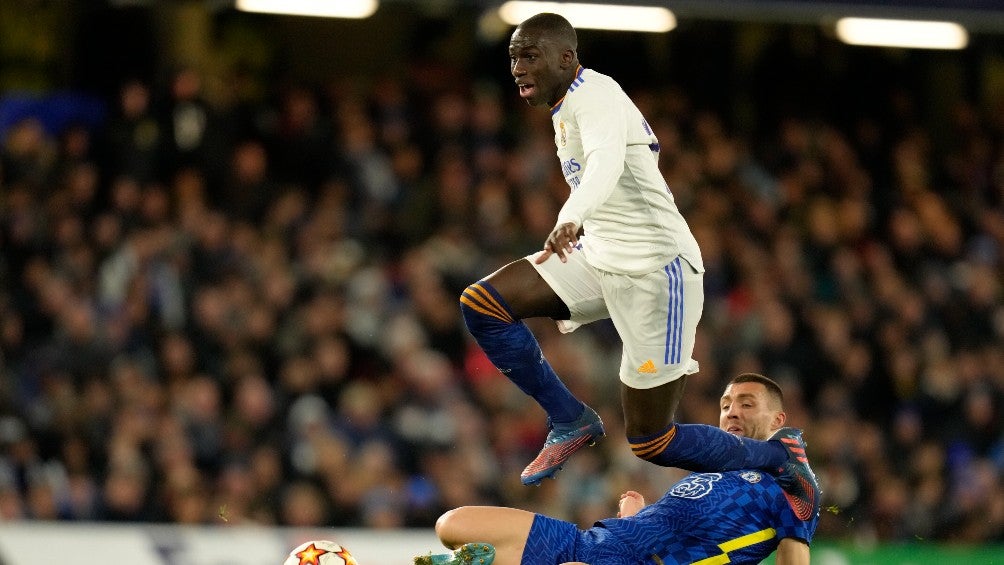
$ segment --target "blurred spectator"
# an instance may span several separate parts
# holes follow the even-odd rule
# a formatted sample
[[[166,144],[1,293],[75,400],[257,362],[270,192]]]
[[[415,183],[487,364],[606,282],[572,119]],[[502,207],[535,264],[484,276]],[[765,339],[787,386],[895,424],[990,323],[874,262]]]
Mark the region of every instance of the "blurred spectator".
[[[153,112],[150,89],[148,85],[138,80],[131,80],[121,86],[117,108],[105,128],[105,173],[111,177],[125,176],[142,183],[152,181],[159,177],[165,133]]]

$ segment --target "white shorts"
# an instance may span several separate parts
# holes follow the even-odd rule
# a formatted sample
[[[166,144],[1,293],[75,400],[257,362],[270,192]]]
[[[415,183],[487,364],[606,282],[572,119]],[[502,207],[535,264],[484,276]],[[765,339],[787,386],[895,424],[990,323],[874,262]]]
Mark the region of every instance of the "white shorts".
[[[615,274],[595,268],[588,263],[580,251],[566,255],[568,261],[564,263],[554,254],[540,266],[533,262],[537,254],[526,257],[570,310],[570,320],[557,321],[560,332],[569,333],[584,324],[606,318],[611,319],[622,341],[623,349],[619,377],[624,384],[635,389],[649,389],[697,372],[700,366],[692,357],[697,326],[702,313],[704,299],[703,276],[689,262],[679,257],[664,268],[642,275]]]

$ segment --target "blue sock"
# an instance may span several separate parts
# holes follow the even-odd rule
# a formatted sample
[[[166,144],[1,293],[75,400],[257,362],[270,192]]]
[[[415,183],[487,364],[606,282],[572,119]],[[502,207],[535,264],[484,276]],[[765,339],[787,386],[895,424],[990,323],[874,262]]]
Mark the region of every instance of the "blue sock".
[[[584,404],[574,397],[544,358],[538,343],[524,322],[515,318],[506,303],[493,287],[485,281],[480,281],[467,287],[460,297],[461,309],[468,329],[491,362],[521,390],[536,400],[547,413],[553,423],[571,423],[580,416],[584,409]]]
[[[695,472],[719,472],[746,469],[758,469],[770,472],[775,471],[788,460],[786,449],[778,441],[763,441],[739,437],[713,426],[700,424],[670,424],[665,430],[646,436],[628,437],[631,448],[636,456],[662,466],[675,467]]]

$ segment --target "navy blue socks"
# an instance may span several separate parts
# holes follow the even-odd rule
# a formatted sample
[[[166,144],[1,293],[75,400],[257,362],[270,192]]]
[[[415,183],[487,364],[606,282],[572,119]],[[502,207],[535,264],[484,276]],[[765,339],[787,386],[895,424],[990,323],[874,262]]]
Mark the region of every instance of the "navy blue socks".
[[[631,448],[636,456],[662,466],[682,468],[694,472],[717,472],[746,469],[758,469],[773,472],[788,460],[787,452],[780,443],[739,437],[713,426],[700,424],[672,424],[665,429],[650,436],[628,437]]]
[[[468,286],[460,296],[461,308],[468,329],[491,362],[519,388],[538,402],[547,413],[553,423],[570,423],[580,416],[585,405],[574,397],[544,358],[537,341],[528,328],[521,320],[516,319],[502,297],[484,280]]]

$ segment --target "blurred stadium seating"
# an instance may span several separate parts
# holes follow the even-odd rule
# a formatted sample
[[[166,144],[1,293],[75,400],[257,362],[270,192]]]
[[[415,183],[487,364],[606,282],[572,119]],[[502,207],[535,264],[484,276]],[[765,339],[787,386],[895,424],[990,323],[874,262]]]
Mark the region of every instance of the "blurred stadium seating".
[[[543,440],[543,414],[490,365],[466,334],[455,297],[474,278],[539,247],[565,197],[547,115],[522,107],[506,75],[506,30],[486,27],[479,2],[386,2],[370,20],[354,22],[241,14],[221,2],[37,2],[0,4],[0,464],[0,521],[122,522],[372,528],[431,527],[440,511],[459,504],[494,503],[543,511],[584,524],[609,513],[619,492],[630,487],[652,496],[680,475],[633,459],[622,437],[615,375],[620,352],[615,332],[603,322],[560,338],[550,323],[533,323],[545,353],[570,387],[614,424],[606,441],[574,459],[556,480],[528,490],[516,478]],[[690,380],[679,417],[689,422],[715,422],[719,386],[738,371],[763,371],[786,386],[792,423],[803,428],[825,492],[820,542],[856,546],[927,542],[995,547],[1004,539],[1004,41],[994,3],[972,2],[950,13],[975,24],[968,48],[954,52],[846,47],[806,15],[810,2],[771,2],[773,16],[723,17],[738,2],[681,2],[678,29],[661,35],[582,31],[582,62],[625,83],[661,138],[663,171],[705,254],[707,299],[696,353],[702,372]],[[924,13],[947,14],[936,2],[895,3]]]

